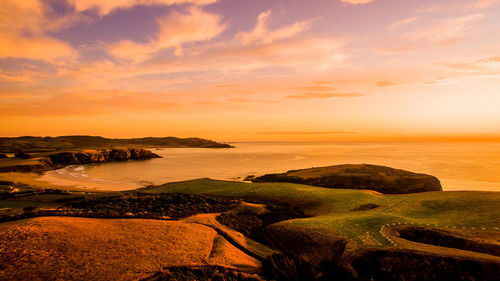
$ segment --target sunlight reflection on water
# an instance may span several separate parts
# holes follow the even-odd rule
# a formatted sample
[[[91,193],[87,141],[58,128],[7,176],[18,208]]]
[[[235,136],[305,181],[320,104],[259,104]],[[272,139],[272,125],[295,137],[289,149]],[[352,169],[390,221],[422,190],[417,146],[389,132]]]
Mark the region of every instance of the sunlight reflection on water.
[[[116,190],[132,189],[149,184],[155,184],[206,177],[217,179],[239,180],[249,175],[259,175],[267,173],[283,172],[288,170],[348,163],[367,163],[381,165],[434,175],[440,179],[445,190],[479,190],[500,191],[500,144],[495,143],[338,143],[333,144],[311,143],[234,143],[236,148],[228,149],[173,148],[153,151],[164,158],[144,161],[132,161],[67,167],[63,169],[49,172],[40,178],[53,184],[69,185]]]

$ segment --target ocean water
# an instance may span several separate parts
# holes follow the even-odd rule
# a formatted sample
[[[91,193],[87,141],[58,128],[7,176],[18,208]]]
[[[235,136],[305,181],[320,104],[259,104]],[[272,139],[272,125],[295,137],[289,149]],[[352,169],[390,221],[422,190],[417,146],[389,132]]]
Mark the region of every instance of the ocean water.
[[[205,177],[226,180],[240,180],[249,175],[261,175],[267,173],[284,172],[288,170],[349,163],[354,164],[365,163],[388,166],[438,176],[445,190],[469,190],[500,191],[500,143],[293,143],[232,143],[237,148],[227,149],[176,148],[168,148],[152,151],[164,157],[159,159],[70,166],[62,169],[48,172],[39,178],[39,180],[55,184],[110,190],[128,190],[151,184],[159,184]]]

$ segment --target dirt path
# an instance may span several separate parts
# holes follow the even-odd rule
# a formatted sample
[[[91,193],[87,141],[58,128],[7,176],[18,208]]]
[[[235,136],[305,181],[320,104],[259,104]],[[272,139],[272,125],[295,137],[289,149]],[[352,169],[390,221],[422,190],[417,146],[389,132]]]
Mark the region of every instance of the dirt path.
[[[246,254],[260,261],[262,261],[268,256],[278,252],[270,248],[247,237],[242,234],[219,223],[215,218],[220,214],[200,214],[181,220],[187,222],[199,224],[211,228],[224,238],[235,247],[237,248]]]

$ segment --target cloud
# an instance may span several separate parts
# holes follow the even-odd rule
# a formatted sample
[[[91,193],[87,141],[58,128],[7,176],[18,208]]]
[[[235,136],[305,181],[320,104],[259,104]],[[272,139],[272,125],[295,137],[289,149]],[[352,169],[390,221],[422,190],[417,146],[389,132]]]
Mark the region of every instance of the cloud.
[[[62,41],[46,35],[45,31],[61,28],[63,21],[67,25],[74,20],[69,17],[64,17],[53,19],[46,18],[44,12],[45,8],[40,1],[34,0],[19,1],[7,0],[0,5],[0,15],[2,19],[0,22],[0,58],[23,58],[53,62],[63,59],[72,59],[76,58],[77,53],[70,45]]]
[[[155,57],[148,61],[150,67],[172,72],[191,71],[212,71],[240,73],[248,73],[255,70],[255,75],[262,75],[262,70],[269,68],[280,68],[281,71],[273,71],[268,75],[279,75],[283,70],[289,71],[301,71],[306,68],[310,73],[324,71],[332,66],[341,67],[346,56],[341,49],[344,44],[345,40],[341,38],[309,38],[299,39],[292,38],[287,40],[265,44],[243,45],[238,44],[233,41],[197,46],[189,46],[184,49],[184,57]]]
[[[466,62],[442,62],[437,64],[443,66],[450,68],[466,71],[471,71],[486,70],[493,69],[500,70],[500,56],[492,56],[475,60]]]
[[[324,86],[305,86],[301,87],[296,88],[301,91],[315,91],[320,92],[331,91],[336,90],[332,87]]]
[[[27,37],[12,33],[2,33],[0,30],[0,58],[5,58],[9,57],[16,58],[24,58],[36,60],[42,60],[51,62],[55,62],[62,59],[74,59],[77,55],[76,51],[68,44],[62,41],[45,36],[39,36]]]
[[[319,85],[327,85],[332,83],[330,81],[318,80],[317,81],[313,81],[314,84]]]
[[[8,98],[0,97],[0,116],[63,116],[84,115],[107,114],[120,113],[161,111],[174,108],[178,106],[169,95],[114,90],[112,91],[100,91],[78,92],[53,94],[49,96],[40,94],[32,95],[27,100],[24,93],[19,93]]]
[[[448,77],[442,77],[435,80],[429,81],[425,83],[424,84],[424,85],[429,86],[438,86],[454,84],[458,83],[462,80],[456,78]]]
[[[340,98],[352,98],[365,96],[365,94],[357,93],[341,93],[333,92],[335,89],[329,86],[324,86],[325,84],[329,84],[329,82],[321,81],[320,82],[316,81],[312,86],[308,86],[296,87],[299,92],[300,93],[296,94],[285,96],[285,98],[290,99],[317,99]]]
[[[300,93],[302,94],[290,95],[285,97],[285,98],[290,99],[318,99],[337,98],[352,98],[361,97],[365,96],[365,94],[357,93]]]
[[[218,84],[220,85],[215,85],[216,88],[232,88],[240,86],[239,84]]]
[[[392,30],[397,28],[414,22],[418,20],[420,18],[417,16],[413,16],[396,22],[390,25],[389,28],[390,29]]]
[[[477,0],[475,4],[474,2],[474,7],[478,9],[483,9],[488,8],[492,6],[496,5],[500,3],[500,0]]]
[[[258,134],[271,135],[325,135],[352,134],[356,134],[356,132],[348,131],[270,131],[268,132],[261,132]]]
[[[115,57],[121,59],[126,59],[136,63],[141,62],[149,58],[155,53],[163,49],[174,47],[176,56],[183,56],[182,44],[186,43],[210,40],[224,31],[227,27],[227,23],[222,23],[220,16],[206,12],[194,6],[188,9],[184,12],[173,12],[167,16],[157,19],[159,31],[155,39],[146,44],[142,44],[127,40],[122,41],[112,45],[108,49],[109,53]]]
[[[376,1],[374,0],[341,0],[342,2],[352,4],[365,4],[370,3]]]
[[[311,21],[299,21],[294,23],[294,24],[282,27],[275,30],[269,30],[268,24],[271,14],[271,10],[264,12],[259,14],[256,25],[252,31],[248,32],[242,32],[238,33],[236,37],[245,45],[255,43],[259,43],[266,44],[271,43],[276,41],[293,37],[298,34],[310,28]]]
[[[190,7],[187,13],[174,12],[168,16],[159,19],[158,23],[160,30],[156,43],[160,49],[174,46],[177,48],[176,52],[180,55],[183,42],[184,43],[209,40],[215,37],[224,31],[227,27],[227,23],[221,23],[221,19],[218,15],[207,13],[196,7]]]
[[[473,24],[481,20],[485,16],[481,13],[474,13],[468,15],[456,17],[448,18],[440,21],[424,29],[414,31],[406,34],[407,38],[414,41],[421,40],[425,40],[434,41],[440,43],[446,43],[459,37],[463,36],[464,30]]]
[[[380,80],[376,82],[376,86],[379,87],[386,87],[398,85],[398,83],[384,79],[382,80]]]
[[[182,4],[203,5],[208,5],[219,1],[217,0],[104,0],[68,0],[69,3],[79,12],[96,9],[99,15],[103,16],[117,9],[129,9],[135,6],[140,5],[146,5],[150,6],[155,5],[178,5]]]

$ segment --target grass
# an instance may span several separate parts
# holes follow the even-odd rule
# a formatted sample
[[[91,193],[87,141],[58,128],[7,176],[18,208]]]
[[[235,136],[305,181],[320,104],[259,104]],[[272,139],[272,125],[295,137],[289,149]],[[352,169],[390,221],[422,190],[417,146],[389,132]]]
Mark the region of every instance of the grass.
[[[365,190],[330,189],[289,183],[248,183],[212,180],[208,179],[194,180],[167,184],[144,191],[151,193],[165,193],[174,192],[194,194],[209,194],[239,197],[249,199],[277,200],[303,206],[305,212],[313,217],[302,219],[297,219],[279,223],[287,227],[299,226],[326,235],[339,235],[360,243],[367,232],[385,247],[391,245],[379,232],[381,226],[388,224],[409,224],[463,228],[485,228],[490,230],[500,227],[500,215],[498,211],[500,204],[500,193],[490,192],[433,192],[399,195],[384,195]],[[364,204],[376,204],[382,207],[366,211],[358,211],[352,210]]]
[[[17,201],[5,200],[0,200],[0,209],[7,209],[22,208],[27,207],[40,205],[42,203],[30,201],[21,201],[15,200]]]
[[[8,158],[0,159],[0,167],[5,167],[21,165],[35,165],[40,163],[39,160],[40,159],[27,159],[15,158],[11,157],[13,158]]]
[[[194,223],[187,223],[180,221],[100,219],[60,217],[43,217],[5,223],[1,225],[0,236],[0,263],[4,266],[0,272],[0,280],[37,280],[41,279],[78,280],[103,280],[103,276],[108,280],[140,280],[149,276],[161,268],[167,266],[200,266],[212,263],[225,262],[235,250],[230,248],[224,249],[227,245],[219,245],[218,254],[210,260],[206,257],[210,255],[217,232],[211,228]]]

